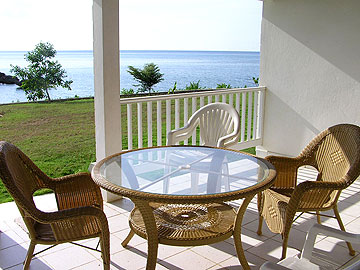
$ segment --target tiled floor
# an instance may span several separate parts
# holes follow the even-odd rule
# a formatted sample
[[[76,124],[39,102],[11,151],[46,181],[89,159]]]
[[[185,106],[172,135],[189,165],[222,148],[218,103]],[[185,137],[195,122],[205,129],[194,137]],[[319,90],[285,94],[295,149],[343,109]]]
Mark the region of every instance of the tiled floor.
[[[242,269],[237,258],[232,238],[213,245],[193,247],[177,247],[160,245],[158,252],[158,261],[156,269],[194,269],[198,270],[207,269]],[[146,264],[147,248],[146,240],[135,235],[126,249],[121,246],[121,242],[126,236],[128,232],[128,214],[132,207],[131,201],[123,199],[112,203],[105,203],[105,212],[108,217],[111,235],[111,269],[115,270],[130,269],[145,269]],[[256,201],[253,200],[246,213],[243,223],[242,239],[246,257],[252,269],[258,269],[263,262],[268,261],[278,262],[281,252],[281,237],[270,232],[264,224],[263,236],[258,236],[256,232],[258,223]],[[14,221],[20,215],[14,203],[0,204],[0,269],[22,269],[22,263],[25,257],[29,242],[27,235]],[[31,262],[30,269],[36,269],[40,270],[47,269],[102,269],[102,261],[99,253],[69,244],[62,244],[40,254]],[[360,226],[360,180],[356,182],[343,192],[339,204],[342,218],[348,231],[358,233]],[[339,265],[342,265],[354,258],[349,255],[345,243],[332,238],[318,237],[316,246],[316,251],[321,253],[321,249],[328,252],[328,257]],[[302,247],[307,231],[316,220],[313,216],[305,214],[295,222],[290,236],[288,256],[294,256],[298,254]],[[36,197],[36,204],[46,211],[55,207],[52,194]],[[324,224],[338,228],[335,220],[322,218]],[[354,245],[356,256],[360,258],[360,245]],[[89,245],[95,247],[97,243],[96,239],[85,241]],[[42,250],[45,246],[38,245],[36,251]]]

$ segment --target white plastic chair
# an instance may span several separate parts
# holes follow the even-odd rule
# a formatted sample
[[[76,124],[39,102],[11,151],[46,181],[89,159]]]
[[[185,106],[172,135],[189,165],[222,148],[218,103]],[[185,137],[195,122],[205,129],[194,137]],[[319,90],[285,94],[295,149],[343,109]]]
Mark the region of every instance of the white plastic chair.
[[[354,243],[360,243],[360,234],[355,234],[347,232],[341,230],[318,224],[314,224],[309,231],[306,238],[302,252],[301,257],[289,257],[277,263],[267,262],[263,264],[260,268],[260,270],[286,270],[290,269],[301,270],[311,270],[324,269],[324,265],[321,269],[320,266],[315,262],[319,262],[321,264],[320,260],[313,257],[312,254],[315,242],[317,235],[321,233],[326,236],[337,238],[342,240]],[[360,269],[360,261],[355,261],[358,257],[355,257],[342,268],[340,269]],[[332,266],[328,262],[324,262],[326,269],[331,269]]]
[[[167,136],[167,145],[173,145],[185,140],[192,136],[197,126],[200,126],[200,136],[202,145],[211,146],[224,147],[226,148],[238,143],[240,134],[240,118],[238,112],[231,105],[224,103],[211,103],[201,108],[193,114],[184,127],[170,131]]]
[[[240,118],[238,112],[231,105],[224,103],[211,103],[201,108],[192,115],[187,124],[183,127],[169,132],[167,138],[167,145],[174,145],[191,137],[194,133],[197,127],[200,126],[200,131],[201,145],[227,148],[238,143],[240,134]],[[197,194],[198,189],[199,175],[198,173],[191,173],[191,189],[193,194]],[[164,180],[164,191],[168,193],[169,183],[169,179]],[[229,182],[227,177],[224,178],[225,186],[225,190],[229,191]],[[224,174],[228,174],[228,166],[224,164],[222,167]],[[171,161],[176,163],[176,156],[172,157],[168,157]],[[218,191],[221,187],[219,183],[216,188]],[[203,162],[204,166],[209,166],[209,163]]]

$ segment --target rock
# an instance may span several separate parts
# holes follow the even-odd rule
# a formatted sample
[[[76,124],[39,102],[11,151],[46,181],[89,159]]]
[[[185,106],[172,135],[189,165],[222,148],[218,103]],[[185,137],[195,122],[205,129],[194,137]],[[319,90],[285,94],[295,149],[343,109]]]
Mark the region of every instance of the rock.
[[[21,86],[21,82],[18,78],[8,75],[7,75],[4,73],[0,72],[0,83],[7,84],[15,84],[19,86]]]

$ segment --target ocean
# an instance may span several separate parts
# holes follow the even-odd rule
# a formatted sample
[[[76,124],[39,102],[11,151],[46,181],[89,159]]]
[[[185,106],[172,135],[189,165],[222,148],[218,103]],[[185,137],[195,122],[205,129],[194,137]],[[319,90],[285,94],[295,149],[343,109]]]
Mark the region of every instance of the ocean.
[[[154,63],[158,65],[163,76],[164,80],[155,86],[153,90],[161,92],[168,91],[177,81],[177,89],[183,89],[192,82],[200,82],[201,88],[216,88],[217,84],[225,83],[235,87],[253,86],[252,77],[259,77],[260,56],[260,52],[216,51],[135,51],[127,50],[120,52],[120,85],[121,89],[137,88],[133,86],[136,83],[127,71],[129,65],[142,68],[147,63]],[[69,79],[73,80],[72,91],[60,88],[50,90],[50,95],[52,99],[79,97],[87,97],[94,96],[93,55],[93,51],[59,51],[54,59],[58,60],[66,71]],[[0,72],[10,75],[10,64],[24,67],[28,64],[24,59],[25,52],[0,51]],[[26,97],[23,90],[18,89],[16,85],[10,85],[0,84],[0,104],[27,101]]]

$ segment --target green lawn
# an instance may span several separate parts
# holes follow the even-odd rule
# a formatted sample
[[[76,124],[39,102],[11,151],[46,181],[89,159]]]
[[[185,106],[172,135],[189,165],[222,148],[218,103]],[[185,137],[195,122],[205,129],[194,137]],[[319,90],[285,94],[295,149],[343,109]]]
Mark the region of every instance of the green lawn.
[[[4,105],[0,106],[0,140],[4,140],[13,143],[32,159],[45,173],[52,177],[57,177],[87,170],[89,163],[95,160],[95,137],[94,114],[93,99],[84,100],[46,103],[35,103]],[[1,183],[0,188],[0,202],[12,201],[12,199]]]
[[[90,163],[95,161],[95,136],[94,113],[94,104],[93,99],[81,99],[83,100],[61,101],[54,101],[50,103],[32,103],[22,104],[0,105],[0,140],[4,140],[14,144],[33,160],[35,164],[47,174],[52,177],[58,177],[79,172],[86,172]],[[12,199],[5,189],[1,182],[0,184],[0,203],[11,201]],[[123,141],[123,147],[127,148],[127,140],[124,136]],[[254,147],[246,150],[246,151],[254,154]],[[126,119],[125,109],[122,113],[122,119]],[[132,126],[136,126],[136,118],[134,117]],[[147,137],[146,132],[144,128],[144,137]]]

